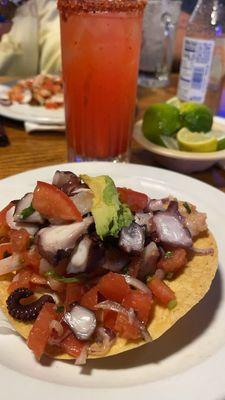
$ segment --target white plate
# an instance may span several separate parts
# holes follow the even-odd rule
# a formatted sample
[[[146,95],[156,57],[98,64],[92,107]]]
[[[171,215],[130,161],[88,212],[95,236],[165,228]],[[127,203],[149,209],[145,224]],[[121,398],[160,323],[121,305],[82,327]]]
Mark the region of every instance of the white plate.
[[[64,107],[57,109],[47,109],[42,106],[32,106],[28,104],[13,104],[9,106],[4,106],[0,104],[0,115],[9,118],[21,121],[26,121],[43,124],[60,124],[60,125],[65,123],[64,111]],[[0,94],[4,93],[9,90],[10,86],[4,85],[0,85]]]
[[[33,190],[36,180],[50,181],[56,169],[69,170],[79,173],[94,175],[105,173],[113,177],[119,186],[125,186],[148,193],[151,197],[164,197],[169,194],[192,202],[208,214],[208,223],[218,242],[220,263],[219,270],[210,290],[202,302],[191,311],[161,338],[155,342],[121,355],[96,361],[92,360],[83,368],[74,366],[72,362],[65,362],[45,360],[42,365],[35,362],[34,357],[20,337],[13,335],[0,335],[0,387],[2,399],[13,400],[19,395],[25,400],[55,399],[72,400],[76,399],[83,400],[138,400],[154,399],[159,400],[225,400],[224,372],[225,368],[225,248],[224,244],[225,230],[225,194],[201,182],[179,174],[155,168],[128,164],[92,163],[59,165],[30,171],[0,181],[0,207],[5,206],[7,202]]]
[[[155,160],[160,164],[168,168],[176,171],[188,173],[197,171],[201,171],[209,168],[213,165],[221,161],[225,161],[225,150],[220,151],[216,152],[206,153],[194,153],[170,149],[157,145],[151,142],[145,138],[142,132],[142,121],[138,121],[135,125],[134,132],[134,137],[137,142],[147,150],[151,153]],[[214,121],[213,128],[219,131],[225,132],[225,119],[218,117],[214,117]]]

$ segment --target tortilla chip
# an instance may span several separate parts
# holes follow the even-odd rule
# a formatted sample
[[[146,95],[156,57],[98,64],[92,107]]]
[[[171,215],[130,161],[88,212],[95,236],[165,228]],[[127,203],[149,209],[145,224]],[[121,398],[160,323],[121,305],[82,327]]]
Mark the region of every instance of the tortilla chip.
[[[215,276],[218,265],[218,252],[216,243],[213,235],[209,232],[205,237],[201,237],[195,241],[195,248],[208,248],[212,247],[214,250],[214,254],[201,256],[195,255],[182,272],[174,280],[166,282],[171,289],[175,292],[177,300],[177,306],[171,311],[164,307],[157,304],[154,309],[154,313],[151,321],[148,327],[148,330],[153,340],[157,339],[169,329],[205,296],[208,291]],[[17,332],[24,338],[27,339],[33,324],[21,322],[17,321],[10,316],[7,311],[6,302],[8,295],[7,289],[11,280],[4,277],[0,277],[0,306]],[[118,338],[112,348],[104,357],[115,355],[135,348],[147,343],[143,340],[129,341],[122,338]],[[47,350],[47,354],[55,358],[62,359],[71,359],[75,358],[65,354],[57,355],[56,349],[49,347]],[[103,358],[103,356],[98,357],[92,355],[88,358]]]

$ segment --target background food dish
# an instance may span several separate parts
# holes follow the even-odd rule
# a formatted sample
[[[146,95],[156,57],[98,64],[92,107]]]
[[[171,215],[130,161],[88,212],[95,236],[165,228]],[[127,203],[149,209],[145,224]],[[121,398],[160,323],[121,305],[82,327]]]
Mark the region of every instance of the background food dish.
[[[50,181],[55,169],[70,169],[78,173],[101,174],[104,169],[105,174],[110,174],[120,186],[128,186],[134,189],[148,193],[155,197],[162,197],[171,194],[177,197],[182,197],[191,202],[195,203],[200,209],[208,214],[209,227],[214,233],[219,246],[220,262],[220,269],[209,293],[201,303],[173,328],[160,339],[154,343],[113,358],[90,362],[89,366],[81,373],[81,368],[75,368],[72,363],[50,362],[44,361],[44,366],[37,365],[33,357],[19,337],[15,336],[0,335],[1,355],[0,354],[1,390],[2,396],[11,400],[20,390],[25,400],[30,399],[30,389],[34,400],[40,399],[41,396],[58,400],[62,395],[66,400],[74,399],[74,395],[85,400],[114,399],[117,395],[133,400],[137,398],[146,399],[150,394],[161,400],[165,399],[174,400],[182,399],[187,400],[191,399],[196,400],[203,396],[205,400],[212,400],[223,399],[225,395],[223,370],[225,365],[225,345],[224,332],[225,294],[224,285],[225,253],[223,239],[225,233],[224,226],[221,222],[225,217],[225,199],[224,194],[209,186],[184,176],[171,172],[158,169],[133,165],[118,165],[103,163],[83,163],[49,167],[32,171],[2,180],[0,184],[0,189],[4,196],[0,202],[1,207],[13,197],[22,196],[24,192],[32,189],[37,179]],[[215,208],[215,196],[219,205]]]
[[[151,142],[145,138],[143,134],[141,129],[142,121],[138,121],[135,126],[134,131],[134,136],[135,140],[151,153],[154,159],[160,164],[170,169],[181,172],[187,173],[197,171],[202,171],[210,167],[220,161],[225,160],[225,149],[219,152],[207,153],[195,153],[185,152],[178,150],[174,150],[162,147]],[[225,119],[218,117],[214,117],[213,129],[220,130],[223,132],[225,131]]]
[[[0,115],[16,120],[22,121],[26,121],[45,124],[65,124],[64,112],[64,108],[52,109],[47,109],[42,106],[32,106],[28,104],[13,104],[9,106],[4,106],[0,104]],[[11,85],[0,85],[0,94],[8,91]],[[12,83],[15,84],[15,81]]]

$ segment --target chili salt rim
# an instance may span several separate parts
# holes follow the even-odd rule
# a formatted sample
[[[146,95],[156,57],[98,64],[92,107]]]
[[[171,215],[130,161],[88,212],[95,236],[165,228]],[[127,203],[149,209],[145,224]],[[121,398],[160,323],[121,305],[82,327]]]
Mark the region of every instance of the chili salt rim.
[[[146,0],[58,0],[57,5],[62,17],[66,19],[71,13],[85,13],[106,12],[131,12],[135,11],[141,14],[146,4]]]

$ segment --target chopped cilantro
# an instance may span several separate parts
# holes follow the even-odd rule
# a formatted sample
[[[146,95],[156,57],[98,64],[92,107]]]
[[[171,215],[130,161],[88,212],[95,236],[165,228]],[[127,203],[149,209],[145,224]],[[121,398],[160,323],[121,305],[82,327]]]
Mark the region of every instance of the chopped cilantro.
[[[168,258],[167,259],[172,257],[173,256],[173,252],[171,251],[167,251],[165,254],[164,258]]]
[[[71,283],[80,282],[85,277],[66,277],[58,275],[55,271],[51,270],[48,271],[44,273],[45,278],[52,277],[56,280],[60,282],[67,283]]]
[[[168,272],[166,275],[166,279],[169,280],[173,279],[174,273],[172,272]]]
[[[63,312],[64,310],[64,306],[57,306],[56,312],[59,313]]]
[[[190,205],[186,202],[184,202],[183,205],[187,211],[189,215],[190,214],[191,214],[192,211]]]
[[[22,210],[20,214],[20,219],[24,220],[25,219],[27,218],[35,212],[35,210],[32,205],[32,203],[30,206]]]
[[[177,305],[177,301],[178,300],[174,299],[172,300],[168,303],[167,308],[170,310],[174,309]]]

